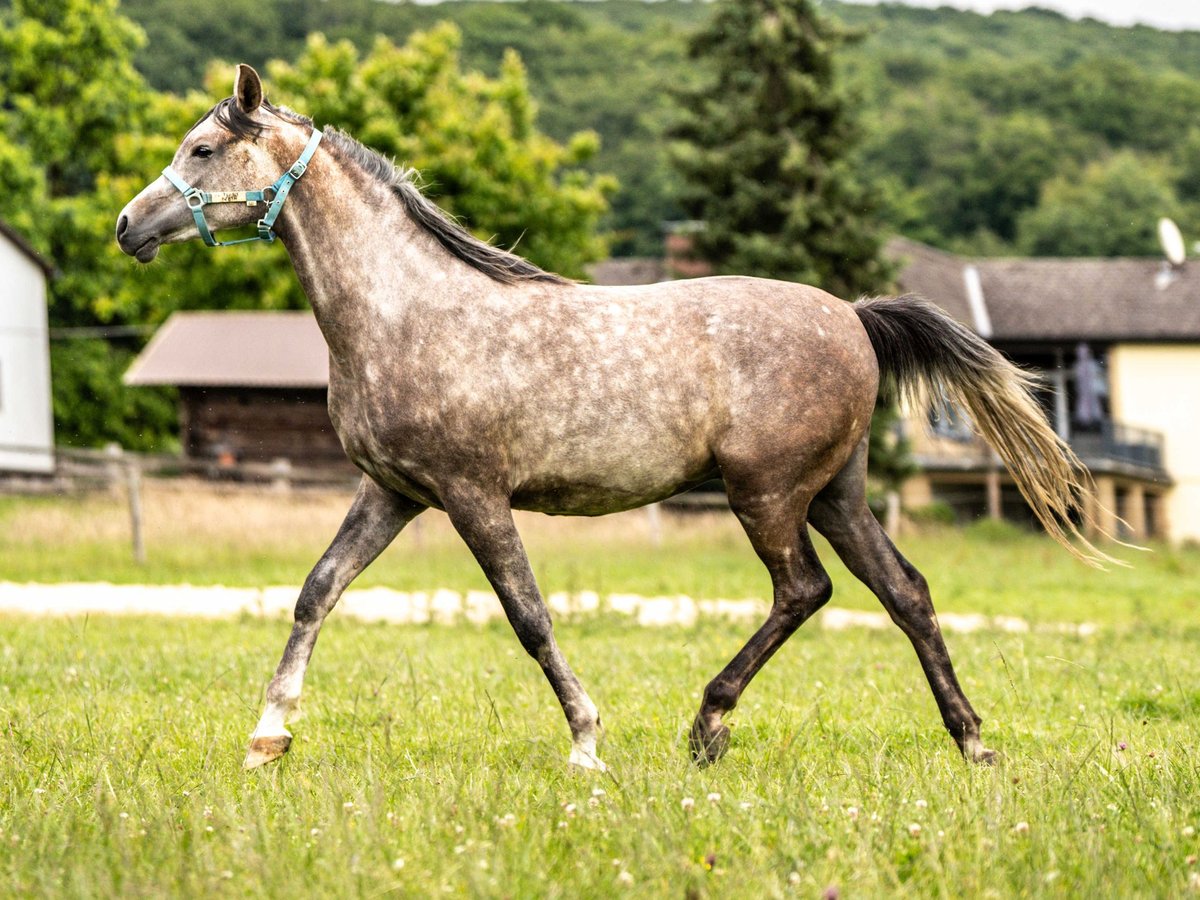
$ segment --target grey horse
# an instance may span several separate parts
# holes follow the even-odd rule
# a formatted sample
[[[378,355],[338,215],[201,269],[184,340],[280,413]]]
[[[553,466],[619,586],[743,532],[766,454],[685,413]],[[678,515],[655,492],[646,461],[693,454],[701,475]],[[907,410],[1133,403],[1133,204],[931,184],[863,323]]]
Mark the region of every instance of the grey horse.
[[[1083,467],[1048,425],[1030,390],[1030,380],[983,341],[928,302],[912,297],[844,302],[814,287],[749,277],[716,277],[646,286],[602,287],[571,282],[471,236],[423,196],[408,173],[333,128],[321,136],[306,117],[266,102],[257,72],[241,65],[232,96],[220,102],[186,134],[166,175],[149,184],[120,213],[115,234],[122,250],[145,264],[163,244],[210,236],[204,206],[215,229],[252,225],[273,201],[259,235],[285,244],[330,350],[329,412],[347,455],[364,472],[356,497],[335,539],[311,571],[297,600],[293,627],[244,762],[248,769],[282,757],[292,741],[285,724],[298,710],[303,678],[323,621],[347,586],[423,509],[443,509],[485,573],[522,645],[541,667],[565,713],[572,737],[569,765],[603,770],[597,751],[599,713],[561,652],[513,520],[512,508],[590,517],[654,503],[717,476],[773,584],[773,603],[765,622],[706,688],[690,734],[691,752],[700,763],[718,760],[729,744],[724,720],[761,666],[831,597],[832,585],[813,548],[807,525],[816,528],[911,640],[949,733],[968,760],[987,763],[996,755],[980,741],[980,721],[957,681],[924,578],[897,552],[866,504],[867,432],[881,382],[958,401],[998,452],[1050,536],[1092,562],[1102,555],[1079,537],[1069,518],[1081,499]],[[267,185],[281,172],[292,172],[263,192],[227,191],[223,187]]]

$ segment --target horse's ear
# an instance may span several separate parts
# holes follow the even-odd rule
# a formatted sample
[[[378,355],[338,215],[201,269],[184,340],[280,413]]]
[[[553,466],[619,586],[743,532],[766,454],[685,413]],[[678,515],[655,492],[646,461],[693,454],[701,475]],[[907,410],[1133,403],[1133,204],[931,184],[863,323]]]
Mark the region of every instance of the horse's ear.
[[[238,64],[233,95],[240,110],[246,114],[250,114],[257,110],[263,101],[263,91],[260,77],[252,66],[245,64]]]

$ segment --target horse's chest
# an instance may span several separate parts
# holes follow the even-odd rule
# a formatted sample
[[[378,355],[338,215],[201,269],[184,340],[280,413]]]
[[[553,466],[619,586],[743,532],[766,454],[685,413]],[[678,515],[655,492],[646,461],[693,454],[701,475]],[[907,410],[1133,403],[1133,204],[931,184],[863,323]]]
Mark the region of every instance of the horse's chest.
[[[330,417],[347,456],[354,464],[377,482],[430,505],[438,505],[433,490],[430,468],[424,449],[428,447],[431,439],[430,430],[418,417],[407,415],[403,407],[391,409],[371,399],[349,385],[336,386],[331,383],[329,402]]]

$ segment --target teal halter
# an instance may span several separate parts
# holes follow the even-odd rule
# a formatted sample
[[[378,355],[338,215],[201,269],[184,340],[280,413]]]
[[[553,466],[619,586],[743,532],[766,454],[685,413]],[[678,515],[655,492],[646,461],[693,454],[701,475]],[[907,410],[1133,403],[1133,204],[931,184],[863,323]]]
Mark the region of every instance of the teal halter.
[[[272,228],[294,183],[303,175],[322,138],[322,132],[314,127],[311,135],[303,151],[295,163],[270,186],[261,190],[243,191],[205,192],[189,185],[169,165],[162,173],[172,185],[182,193],[205,244],[210,247],[225,246],[255,241],[273,242],[275,238]],[[260,202],[269,203],[266,214],[257,221],[257,236],[227,241],[219,241],[215,239],[204,216],[203,207],[211,203],[244,203],[250,207]]]

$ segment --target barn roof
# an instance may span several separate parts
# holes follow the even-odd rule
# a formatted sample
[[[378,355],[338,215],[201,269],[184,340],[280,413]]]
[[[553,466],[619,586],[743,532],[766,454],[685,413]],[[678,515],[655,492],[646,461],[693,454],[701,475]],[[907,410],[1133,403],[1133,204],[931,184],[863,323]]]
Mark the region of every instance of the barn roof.
[[[125,374],[124,383],[131,385],[309,387],[327,387],[329,378],[328,349],[311,312],[256,311],[252,312],[175,312],[158,331]]]
[[[1200,341],[1200,262],[1194,260],[1172,271],[1170,279],[1162,278],[1165,262],[1156,258],[972,258],[956,256],[906,239],[895,239],[888,244],[888,254],[901,263],[900,288],[932,299],[955,317],[994,341],[1062,341],[1067,340]],[[976,278],[974,298],[970,281]]]
[[[54,277],[55,272],[53,265],[48,261],[27,242],[22,235],[5,222],[0,219],[0,234],[7,238],[18,250],[40,268],[48,278]]]

